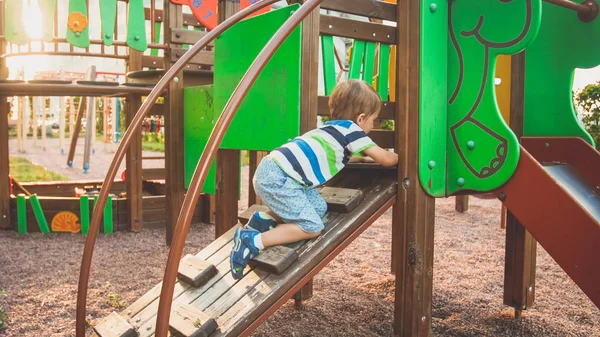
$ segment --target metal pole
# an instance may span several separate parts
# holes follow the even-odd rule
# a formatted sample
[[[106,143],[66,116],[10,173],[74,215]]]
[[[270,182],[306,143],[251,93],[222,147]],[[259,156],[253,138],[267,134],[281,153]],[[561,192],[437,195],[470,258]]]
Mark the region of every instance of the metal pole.
[[[587,5],[574,2],[567,0],[542,0],[544,1],[551,4],[559,6],[564,8],[573,10],[579,13],[588,13],[592,11],[593,9],[592,7]]]

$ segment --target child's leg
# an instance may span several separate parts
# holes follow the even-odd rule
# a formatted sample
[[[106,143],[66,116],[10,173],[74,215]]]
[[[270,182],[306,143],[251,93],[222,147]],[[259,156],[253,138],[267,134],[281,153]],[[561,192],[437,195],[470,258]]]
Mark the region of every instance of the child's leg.
[[[295,242],[299,241],[313,238],[319,235],[321,231],[317,232],[312,232],[312,233],[303,231],[297,224],[291,223],[287,223],[285,224],[280,224],[273,229],[259,235],[262,242],[262,246],[266,248],[267,247]]]

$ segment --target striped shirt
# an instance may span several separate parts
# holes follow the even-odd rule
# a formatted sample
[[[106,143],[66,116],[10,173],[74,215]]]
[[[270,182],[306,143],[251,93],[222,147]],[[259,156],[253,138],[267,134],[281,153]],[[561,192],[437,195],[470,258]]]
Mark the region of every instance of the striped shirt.
[[[313,187],[323,184],[337,174],[347,163],[352,155],[358,155],[365,150],[376,145],[358,125],[349,120],[336,120],[327,122],[324,126],[310,131],[286,144],[272,151],[267,157],[276,162],[284,172],[304,186]]]

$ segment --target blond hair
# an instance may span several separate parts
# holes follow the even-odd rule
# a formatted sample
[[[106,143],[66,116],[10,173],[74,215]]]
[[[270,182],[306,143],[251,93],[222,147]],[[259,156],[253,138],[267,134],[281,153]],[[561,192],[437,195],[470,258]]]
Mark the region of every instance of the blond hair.
[[[378,114],[381,108],[381,100],[377,92],[368,84],[361,80],[349,80],[341,83],[336,86],[331,95],[329,101],[329,107],[332,120],[349,120],[356,121],[360,114],[365,114],[365,117],[369,117],[374,114]]]

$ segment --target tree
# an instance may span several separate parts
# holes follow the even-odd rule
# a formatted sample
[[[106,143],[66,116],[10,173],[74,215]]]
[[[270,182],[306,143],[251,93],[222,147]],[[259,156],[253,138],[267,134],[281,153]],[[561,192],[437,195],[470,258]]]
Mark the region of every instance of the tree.
[[[593,84],[589,84],[578,93],[575,96],[575,100],[578,106],[580,106],[583,110],[582,115],[582,121],[586,129],[590,134],[594,140],[596,148],[600,150],[600,82]]]

